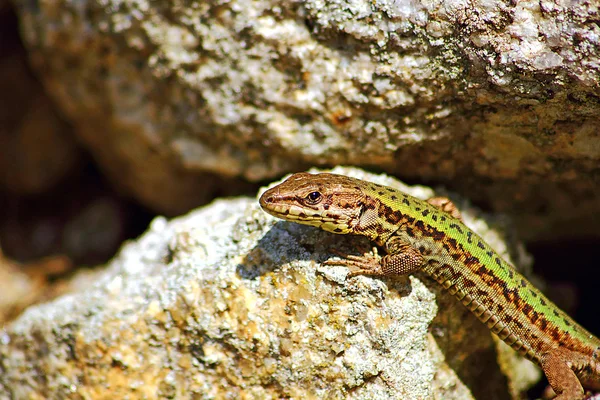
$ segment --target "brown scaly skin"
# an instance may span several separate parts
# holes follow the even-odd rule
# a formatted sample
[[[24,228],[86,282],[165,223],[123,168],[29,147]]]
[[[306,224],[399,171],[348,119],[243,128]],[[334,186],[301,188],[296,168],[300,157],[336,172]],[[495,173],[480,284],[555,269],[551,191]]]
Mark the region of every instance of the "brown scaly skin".
[[[474,232],[463,224],[458,211],[448,199],[436,198],[424,201],[392,188],[340,175],[298,173],[262,194],[260,204],[265,211],[279,218],[303,224],[312,225],[333,233],[362,235],[368,237],[388,253],[381,258],[375,251],[361,256],[349,255],[340,260],[327,260],[324,265],[343,265],[350,269],[349,276],[365,274],[379,276],[405,275],[422,269],[465,305],[495,334],[518,352],[539,365],[544,371],[553,390],[557,393],[556,400],[580,400],[584,398],[583,387],[593,390],[600,390],[600,340],[581,327],[533,286]]]

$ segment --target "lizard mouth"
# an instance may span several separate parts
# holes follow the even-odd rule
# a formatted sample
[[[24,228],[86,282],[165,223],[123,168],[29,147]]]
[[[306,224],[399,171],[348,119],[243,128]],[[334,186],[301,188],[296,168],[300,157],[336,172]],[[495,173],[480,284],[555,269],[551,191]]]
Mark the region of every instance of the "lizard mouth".
[[[271,193],[271,190],[267,190],[259,199],[260,205],[263,210],[273,216],[281,219],[322,228],[329,231],[333,231],[335,227],[348,225],[343,219],[338,216],[329,215],[318,210],[312,210],[305,207],[294,204],[295,198],[286,199]]]
[[[263,199],[264,195],[260,199],[260,204],[264,211],[276,217],[288,220],[301,222],[302,221],[313,221],[332,222],[340,220],[330,216],[324,215],[316,211],[312,213],[304,208],[294,205],[277,203],[272,200],[270,202]]]

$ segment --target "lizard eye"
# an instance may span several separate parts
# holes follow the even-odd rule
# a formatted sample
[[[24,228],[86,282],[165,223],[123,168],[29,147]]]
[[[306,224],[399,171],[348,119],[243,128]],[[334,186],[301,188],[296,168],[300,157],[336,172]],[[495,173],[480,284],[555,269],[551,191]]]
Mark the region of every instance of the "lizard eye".
[[[321,193],[317,192],[311,192],[306,196],[306,200],[311,204],[314,204],[318,203],[321,199]]]

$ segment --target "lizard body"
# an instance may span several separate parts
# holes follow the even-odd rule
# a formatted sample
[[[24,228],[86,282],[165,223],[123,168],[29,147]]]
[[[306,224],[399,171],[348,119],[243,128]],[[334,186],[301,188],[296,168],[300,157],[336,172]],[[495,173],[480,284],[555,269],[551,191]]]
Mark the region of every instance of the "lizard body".
[[[320,174],[298,173],[262,194],[260,204],[265,211],[281,219],[314,226],[333,233],[364,235],[388,253],[380,258],[376,253],[359,256],[349,255],[341,260],[327,260],[325,265],[343,265],[350,268],[349,276],[360,275],[391,276],[408,274],[422,269],[465,305],[495,334],[515,350],[540,366],[557,395],[556,400],[577,400],[585,398],[583,387],[600,391],[600,340],[587,331],[556,306],[520,274],[462,221],[451,205],[424,201],[392,188],[345,176],[324,173]]]

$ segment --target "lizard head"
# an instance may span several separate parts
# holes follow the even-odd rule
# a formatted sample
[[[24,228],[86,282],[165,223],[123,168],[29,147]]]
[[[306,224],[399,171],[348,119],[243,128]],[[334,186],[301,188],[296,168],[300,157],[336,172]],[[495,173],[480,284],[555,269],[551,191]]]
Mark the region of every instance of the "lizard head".
[[[325,173],[318,174],[302,173],[296,173],[277,186],[269,189],[262,194],[259,201],[262,208],[268,213],[276,217],[294,222],[318,227],[326,231],[342,234],[353,233],[355,227],[360,219],[366,198],[359,185],[360,181],[340,175]]]

